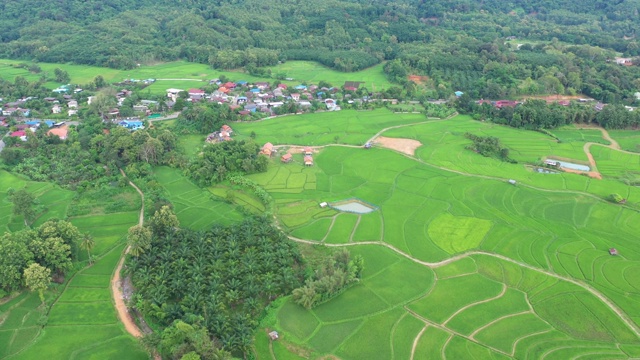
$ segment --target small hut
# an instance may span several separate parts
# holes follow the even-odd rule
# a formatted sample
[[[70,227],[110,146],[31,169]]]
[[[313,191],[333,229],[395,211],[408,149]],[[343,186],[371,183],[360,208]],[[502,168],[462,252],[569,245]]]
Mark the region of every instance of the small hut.
[[[511,179],[507,181],[509,182],[508,183],[512,185],[516,185],[516,180]]]
[[[304,150],[304,154],[307,155],[312,155],[313,153],[313,149],[310,147],[305,147]]]
[[[322,202],[319,204],[321,208],[326,208],[328,205],[328,203],[326,202]]]
[[[372,146],[373,145],[369,142],[367,142],[364,146],[365,149],[370,149]]]
[[[273,144],[269,142],[262,147],[261,153],[269,157],[272,155],[273,151]]]
[[[277,331],[272,331],[268,334],[270,338],[273,341],[278,339],[279,337],[279,335]]]
[[[289,153],[287,153],[281,156],[281,162],[286,163],[288,163],[292,161],[292,155]]]
[[[312,156],[307,156],[309,155],[305,156],[304,157],[304,162],[305,166],[313,166],[313,160]]]
[[[619,255],[618,254],[618,252],[616,248],[610,248],[609,250],[609,254],[613,256]]]

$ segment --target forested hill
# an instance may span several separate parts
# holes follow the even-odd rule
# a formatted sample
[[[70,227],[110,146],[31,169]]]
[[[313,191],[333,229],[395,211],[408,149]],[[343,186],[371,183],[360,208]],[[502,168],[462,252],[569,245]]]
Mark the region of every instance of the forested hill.
[[[498,0],[409,0],[387,1],[365,0],[172,0],[0,0],[0,57],[48,62],[70,62],[120,68],[132,68],[137,64],[180,59],[209,64],[217,68],[258,68],[275,64],[283,60],[313,60],[342,71],[354,71],[388,60],[402,61],[385,70],[396,80],[406,79],[407,72],[428,76],[436,81],[436,88],[450,90],[454,87],[469,91],[473,96],[494,98],[524,93],[550,93],[559,85],[538,80],[545,76],[559,78],[564,91],[582,93],[607,101],[617,101],[628,97],[636,91],[632,81],[636,76],[632,70],[611,70],[602,68],[605,61],[621,55],[631,57],[639,55],[640,0],[514,0],[506,2]],[[527,45],[516,53],[516,44],[505,43],[505,39],[512,36]],[[490,86],[486,83],[490,78],[495,82]],[[538,83],[532,86],[528,78]]]

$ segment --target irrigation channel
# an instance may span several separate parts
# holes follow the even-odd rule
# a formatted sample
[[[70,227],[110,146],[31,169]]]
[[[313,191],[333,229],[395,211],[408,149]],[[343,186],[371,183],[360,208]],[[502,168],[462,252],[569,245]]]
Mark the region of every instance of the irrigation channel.
[[[596,297],[614,312],[636,336],[640,337],[640,329],[631,319],[628,315],[604,295],[589,285],[581,281],[556,274],[552,272],[523,263],[502,255],[484,251],[468,251],[438,262],[426,262],[418,259],[402,251],[383,241],[366,241],[362,242],[339,244],[322,244],[329,247],[343,247],[368,245],[383,246],[408,259],[418,264],[434,269],[465,258],[476,255],[490,256],[546,275],[579,286]],[[127,246],[118,264],[111,281],[111,288],[119,318],[123,323],[128,333],[137,338],[141,337],[142,333],[131,317],[124,303],[120,285],[119,276],[125,257],[129,250]],[[605,146],[615,150],[630,153],[621,149],[617,142],[611,138],[605,129],[589,127],[593,129],[598,129],[603,133],[603,137],[612,143],[608,145],[588,142],[584,146],[584,151],[588,156],[592,171],[597,171],[596,164],[589,150],[591,145]],[[505,181],[502,178],[475,174],[471,174],[434,165],[402,152],[393,150],[407,157],[425,165],[461,175],[499,181]],[[544,189],[525,184],[520,185],[540,191],[576,194],[581,194],[602,201],[606,201],[592,194],[578,191]],[[457,113],[444,119],[426,121],[418,123],[394,126],[383,129],[373,136],[368,142],[372,142],[386,131],[397,128],[447,120],[457,115]],[[136,185],[129,181],[129,185],[136,189],[142,200],[142,206],[139,217],[139,224],[142,225],[144,221],[144,194]],[[287,237],[295,242],[314,245],[318,245],[317,241],[307,240],[289,236]],[[318,146],[312,147],[318,149],[330,146],[338,146],[356,148],[361,148],[360,146],[348,145],[331,144],[324,146]],[[417,343],[415,340],[411,351],[413,357]],[[276,147],[291,147],[295,145],[280,145]],[[161,359],[158,354],[153,354],[156,360]],[[126,178],[126,174],[120,169],[122,175]],[[433,326],[438,326],[438,324],[428,322]],[[628,208],[635,211],[638,209]]]

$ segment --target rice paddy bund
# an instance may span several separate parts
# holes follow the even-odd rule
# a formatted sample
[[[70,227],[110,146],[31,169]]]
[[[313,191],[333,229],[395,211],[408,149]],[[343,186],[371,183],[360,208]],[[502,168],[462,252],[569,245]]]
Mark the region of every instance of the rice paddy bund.
[[[540,162],[547,157],[573,160],[580,164],[588,160],[583,148],[586,142],[598,143],[595,131],[583,133],[576,129],[565,129],[558,133],[566,138],[561,143],[551,136],[474,121],[461,115],[447,121],[405,123],[399,116],[396,125],[407,125],[383,132],[385,137],[419,140],[422,145],[413,156],[374,146],[368,150],[346,146],[319,147],[312,167],[305,167],[299,161],[283,164],[275,158],[266,173],[249,175],[272,195],[277,222],[298,242],[336,247],[343,246],[365,258],[365,273],[361,282],[332,300],[309,311],[287,300],[266,327],[280,331],[281,339],[271,342],[263,328],[256,335],[256,353],[271,359],[317,358],[335,356],[344,359],[434,359],[439,358],[512,359],[627,358],[640,356],[640,241],[640,219],[637,211],[640,193],[620,180],[634,170],[640,156],[594,145],[592,154],[604,178],[600,180],[572,173],[541,174],[523,164]],[[519,164],[504,163],[466,150],[465,132],[501,138]],[[291,135],[274,133],[276,127],[289,130],[286,118],[244,125],[239,132],[252,131],[277,145],[290,144]],[[352,198],[378,207],[370,213],[343,212],[320,203],[337,204]],[[609,203],[603,198],[616,191],[629,200],[625,206]],[[306,116],[305,130],[313,134],[327,123],[314,124],[312,116]],[[328,145],[335,142],[311,136],[312,145]],[[365,121],[365,113],[342,112],[341,117],[357,116]],[[366,130],[374,133],[393,124]],[[618,256],[609,255],[609,248],[617,248]],[[293,144],[304,145],[303,135]]]

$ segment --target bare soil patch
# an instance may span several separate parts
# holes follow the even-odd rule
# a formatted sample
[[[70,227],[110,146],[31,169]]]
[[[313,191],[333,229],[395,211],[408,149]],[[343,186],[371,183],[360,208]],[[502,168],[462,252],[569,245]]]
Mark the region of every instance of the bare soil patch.
[[[429,77],[428,76],[410,75],[408,76],[408,80],[420,85],[425,84],[429,79]]]
[[[416,140],[401,138],[391,138],[380,136],[375,139],[375,143],[383,147],[398,151],[412,156],[415,154],[415,150],[423,144]]]

